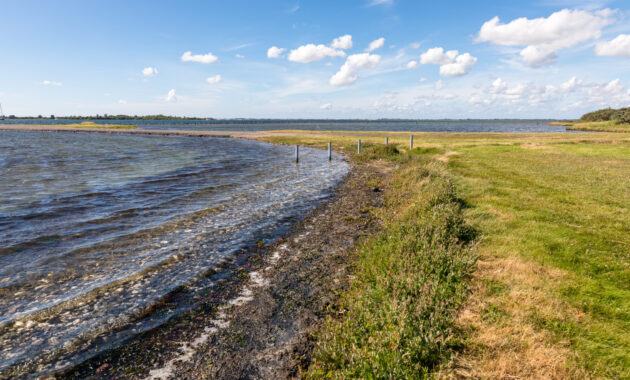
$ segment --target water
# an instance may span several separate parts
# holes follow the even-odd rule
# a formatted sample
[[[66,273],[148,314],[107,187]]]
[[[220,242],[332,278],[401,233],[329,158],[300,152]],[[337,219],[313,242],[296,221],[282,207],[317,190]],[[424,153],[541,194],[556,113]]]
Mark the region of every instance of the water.
[[[283,129],[318,130],[378,131],[411,131],[442,132],[489,132],[512,133],[548,133],[567,132],[565,127],[548,125],[549,120],[377,120],[373,121],[357,120],[220,120],[177,120],[171,121],[147,120],[93,120],[94,122],[104,124],[132,124],[144,129],[183,129],[202,130],[247,131]],[[62,124],[77,123],[77,120],[29,119],[31,120],[5,120],[4,123],[23,124]]]
[[[111,342],[163,322],[155,319],[149,327],[139,317],[151,305],[181,284],[200,289],[213,285],[202,274],[238,250],[263,238],[270,239],[287,230],[293,221],[330,195],[330,190],[349,169],[337,156],[329,164],[326,151],[302,149],[299,166],[294,161],[293,148],[238,139],[0,131],[0,379],[20,367],[26,373],[43,373],[68,366],[86,358],[86,352],[95,353],[92,342]]]

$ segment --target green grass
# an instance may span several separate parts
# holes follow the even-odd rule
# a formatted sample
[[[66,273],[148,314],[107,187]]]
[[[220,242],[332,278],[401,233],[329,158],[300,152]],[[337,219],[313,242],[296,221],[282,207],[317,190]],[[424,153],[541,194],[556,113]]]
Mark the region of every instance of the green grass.
[[[469,246],[474,235],[462,218],[462,205],[456,194],[455,187],[446,174],[437,169],[419,166],[414,160],[409,162],[394,175],[393,189],[388,195],[386,210],[390,212],[397,210],[399,214],[386,219],[384,231],[358,248],[353,285],[343,297],[337,318],[330,318],[319,335],[318,345],[309,374],[311,378],[331,377],[336,378],[419,378],[428,375],[440,365],[459,341],[453,334],[453,321],[457,310],[467,294],[467,278],[473,268],[475,258]]]
[[[134,125],[127,125],[105,124],[100,124],[88,121],[83,121],[85,122],[70,124],[63,124],[53,125],[56,127],[79,128],[84,129],[82,128],[89,129],[135,129],[138,127]],[[49,126],[51,125],[46,125]]]
[[[486,239],[483,244],[484,254],[503,256],[515,255],[547,267],[561,269],[567,273],[562,282],[547,290],[587,316],[578,321],[556,321],[532,314],[532,318],[540,328],[547,329],[563,339],[568,339],[581,356],[583,365],[594,375],[608,377],[630,377],[630,190],[630,145],[627,141],[615,143],[550,144],[547,149],[524,149],[521,145],[503,146],[480,146],[466,149],[451,161],[450,168],[458,183],[463,197],[474,206],[468,215]],[[498,218],[492,218],[490,210],[512,216],[508,223]]]
[[[553,122],[549,123],[549,125],[566,126],[566,130],[579,131],[608,132],[630,132],[630,124],[626,123],[622,123],[613,119],[608,121],[593,121],[589,122],[583,121],[575,121]]]
[[[324,147],[329,140],[358,165],[380,156],[399,168],[393,171],[383,212],[384,228],[382,233],[365,242],[357,251],[355,280],[349,292],[343,295],[338,314],[330,318],[319,334],[310,377],[416,378],[432,375],[451,356],[453,346],[461,348],[469,363],[480,368],[480,377],[492,377],[492,367],[501,357],[474,357],[481,351],[503,352],[505,346],[489,346],[478,338],[479,331],[470,331],[470,337],[453,328],[453,317],[466,296],[467,278],[475,255],[468,249],[469,233],[465,220],[481,235],[475,254],[486,263],[514,260],[531,264],[529,273],[498,265],[500,280],[483,270],[478,273],[480,308],[474,311],[481,326],[514,333],[513,343],[503,361],[531,360],[530,366],[537,366],[527,346],[556,347],[564,365],[580,369],[560,376],[577,378],[582,371],[595,378],[630,378],[630,139],[627,134],[604,133],[590,134],[416,134],[417,148],[407,153],[408,133],[333,133],[319,132],[292,136],[274,137],[270,140]],[[387,155],[375,151],[387,134],[400,153]],[[366,151],[356,155],[356,138],[362,138]],[[527,341],[530,327],[543,335],[534,337],[541,341]],[[515,373],[516,377],[529,377],[532,373]],[[514,302],[514,296],[530,302]]]

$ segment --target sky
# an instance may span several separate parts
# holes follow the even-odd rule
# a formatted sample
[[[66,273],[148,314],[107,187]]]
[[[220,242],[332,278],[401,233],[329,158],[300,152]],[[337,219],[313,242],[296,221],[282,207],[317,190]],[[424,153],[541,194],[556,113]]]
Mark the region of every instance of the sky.
[[[161,1],[66,1],[0,0],[0,102],[6,115],[34,115],[155,114],[223,118],[416,118],[574,118],[598,108],[630,106],[630,1],[539,0],[525,1],[486,0],[466,1],[369,0]]]

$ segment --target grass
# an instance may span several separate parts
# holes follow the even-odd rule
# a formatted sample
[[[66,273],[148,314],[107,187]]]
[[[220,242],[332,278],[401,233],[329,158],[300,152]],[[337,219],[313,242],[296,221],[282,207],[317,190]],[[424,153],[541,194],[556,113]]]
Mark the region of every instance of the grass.
[[[134,125],[128,125],[106,124],[99,124],[89,121],[85,121],[80,123],[67,124],[63,124],[53,125],[56,127],[79,128],[92,129],[135,129],[138,127]]]
[[[357,248],[355,280],[336,312],[320,331],[310,374],[314,377],[415,378],[434,375],[491,378],[630,378],[630,154],[630,136],[616,133],[580,134],[415,134],[417,149],[408,151],[408,133],[386,133],[399,153],[382,154],[384,133],[282,133],[265,139],[323,147],[330,140],[358,164],[382,157],[393,170],[386,188],[387,201],[383,210],[384,231]],[[479,245],[471,252],[469,222],[479,234]],[[479,257],[472,279],[468,278],[474,256]],[[359,135],[365,150],[358,156],[355,151]],[[473,289],[466,299],[466,287]]]
[[[566,130],[579,131],[608,132],[630,132],[630,124],[624,123],[614,120],[608,121],[594,121],[590,122],[580,121],[570,121],[550,122],[549,125],[560,126],[567,126]]]

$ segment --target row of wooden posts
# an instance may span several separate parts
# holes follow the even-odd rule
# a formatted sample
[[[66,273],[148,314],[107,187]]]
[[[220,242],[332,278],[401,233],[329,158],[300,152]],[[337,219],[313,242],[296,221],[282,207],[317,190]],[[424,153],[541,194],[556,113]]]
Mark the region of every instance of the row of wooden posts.
[[[328,160],[331,161],[332,159],[332,144],[330,141],[328,144]],[[299,145],[296,144],[295,149],[295,157],[296,163],[299,162]],[[357,148],[357,153],[360,154],[361,152],[361,141],[362,140],[358,139]],[[413,135],[411,135],[410,138],[409,146],[410,150],[413,149]],[[389,141],[388,137],[385,137],[385,145],[388,145]]]

